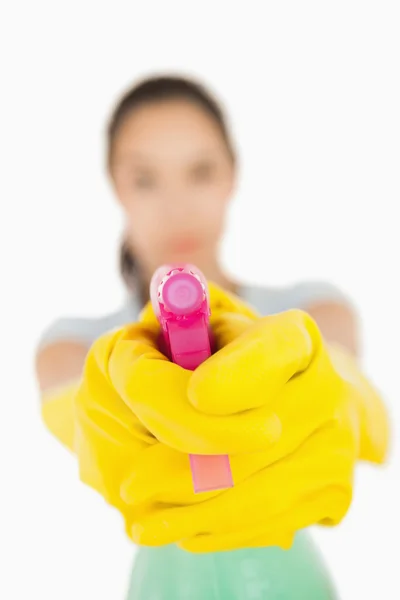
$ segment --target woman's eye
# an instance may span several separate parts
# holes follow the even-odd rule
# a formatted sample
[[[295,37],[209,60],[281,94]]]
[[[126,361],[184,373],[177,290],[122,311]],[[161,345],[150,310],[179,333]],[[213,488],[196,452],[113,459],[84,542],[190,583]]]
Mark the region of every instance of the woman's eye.
[[[205,183],[210,181],[213,179],[215,172],[213,165],[209,164],[204,164],[196,167],[192,172],[192,180],[197,183]]]
[[[151,189],[155,187],[156,183],[154,178],[150,176],[142,175],[144,176],[140,176],[136,177],[134,182],[136,187],[140,189]]]

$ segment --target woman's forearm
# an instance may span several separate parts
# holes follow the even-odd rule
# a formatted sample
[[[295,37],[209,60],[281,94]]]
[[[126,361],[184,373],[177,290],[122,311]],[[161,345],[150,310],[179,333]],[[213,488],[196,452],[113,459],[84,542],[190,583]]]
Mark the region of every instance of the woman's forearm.
[[[46,397],[48,392],[54,389],[58,389],[63,386],[80,378],[88,350],[87,347],[81,344],[69,341],[63,341],[47,346],[38,352],[36,358],[36,371],[38,383],[43,396]]]

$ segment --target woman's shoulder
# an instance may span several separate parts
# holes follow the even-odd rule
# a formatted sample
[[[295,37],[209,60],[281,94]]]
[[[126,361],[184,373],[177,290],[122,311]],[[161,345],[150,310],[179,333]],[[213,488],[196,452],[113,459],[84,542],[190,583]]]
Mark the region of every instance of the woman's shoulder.
[[[294,283],[286,286],[268,287],[249,285],[243,287],[243,295],[244,299],[262,314],[272,314],[296,308],[305,310],[312,305],[328,302],[333,302],[350,304],[351,302],[347,295],[337,286],[330,282],[322,280],[308,280]]]
[[[108,331],[127,324],[137,319],[138,315],[138,310],[134,303],[127,301],[120,309],[109,314],[94,318],[84,317],[63,317],[56,320],[49,324],[45,329],[39,340],[39,349],[50,345],[54,343],[64,341],[77,342],[89,346],[100,336]]]

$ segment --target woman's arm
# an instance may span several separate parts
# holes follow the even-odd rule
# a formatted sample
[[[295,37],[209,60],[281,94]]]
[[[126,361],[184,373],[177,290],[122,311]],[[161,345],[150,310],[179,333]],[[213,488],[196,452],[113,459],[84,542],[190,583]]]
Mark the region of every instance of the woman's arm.
[[[338,343],[356,357],[359,355],[360,348],[359,337],[359,331],[356,314],[352,308],[344,303],[334,302],[321,302],[310,305],[306,310],[317,323],[324,338],[329,343]]]

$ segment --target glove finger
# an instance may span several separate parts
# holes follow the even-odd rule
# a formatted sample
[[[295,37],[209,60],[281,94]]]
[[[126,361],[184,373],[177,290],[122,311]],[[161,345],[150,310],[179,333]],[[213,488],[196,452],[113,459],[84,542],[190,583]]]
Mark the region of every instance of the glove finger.
[[[278,516],[274,524],[274,528],[277,532],[283,527],[287,527],[296,532],[317,524],[323,524],[333,526],[339,524],[347,513],[352,499],[352,490],[351,485],[341,484],[324,487],[308,495],[304,495],[295,511],[291,511]]]
[[[141,458],[135,466],[129,477],[124,483],[121,489],[121,495],[127,504],[137,506],[154,502],[160,502],[178,505],[193,504],[204,500],[206,495],[194,493],[190,467],[189,456],[159,443],[148,448],[141,454]]]
[[[93,429],[97,428],[98,432],[111,442],[121,445],[121,443],[132,444],[134,439],[149,444],[156,442],[154,438],[143,425],[129,407],[122,401],[109,378],[107,368],[107,359],[116,343],[122,334],[120,330],[103,336],[97,340],[89,351],[84,368],[83,381],[75,397],[74,408],[78,422],[83,426],[85,423]]]
[[[310,317],[301,311],[295,310],[260,319],[197,368],[190,381],[189,398],[194,407],[202,412],[219,416],[233,414],[258,408],[271,402],[287,382],[296,374],[306,369],[310,363],[315,353],[315,344],[318,340],[318,330]]]
[[[351,499],[350,489],[333,486],[321,489],[302,499],[295,508],[278,515],[272,520],[261,520],[253,525],[226,533],[218,534],[201,534],[179,542],[181,548],[194,553],[204,553],[220,551],[230,551],[248,547],[257,547],[278,546],[286,550],[292,545],[294,534],[288,532],[292,531],[296,532],[314,525],[323,523],[331,525],[337,525],[347,513]]]
[[[286,531],[271,530],[266,527],[263,533],[263,526],[258,524],[251,528],[225,534],[207,535],[200,535],[181,541],[177,545],[182,549],[194,553],[198,553],[221,552],[249,548],[279,547],[285,550],[290,549],[293,543],[295,533]]]

